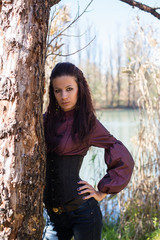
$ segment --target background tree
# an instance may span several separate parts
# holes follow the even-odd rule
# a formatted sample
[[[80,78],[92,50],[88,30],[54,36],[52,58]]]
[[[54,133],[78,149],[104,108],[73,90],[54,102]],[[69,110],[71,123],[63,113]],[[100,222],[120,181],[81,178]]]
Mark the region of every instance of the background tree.
[[[57,6],[55,6],[54,8],[53,6],[50,16],[49,25],[48,29],[46,49],[45,60],[45,93],[43,97],[43,112],[45,112],[47,108],[49,99],[48,100],[48,95],[49,79],[51,71],[52,70],[54,65],[59,61],[60,56],[62,53],[62,48],[65,44],[66,50],[65,48],[66,56],[67,57],[69,45],[66,42],[65,37],[65,33],[68,29],[67,27],[70,22],[71,22],[69,10],[66,6],[61,6],[57,8]],[[64,33],[63,30],[66,29]]]
[[[20,0],[2,1],[0,3],[0,239],[15,239],[36,240],[41,238],[43,227],[42,207],[43,201],[42,193],[43,193],[45,169],[42,115],[42,100],[44,84],[44,70],[46,42],[49,14],[51,6],[59,2],[59,0],[48,0],[42,1],[38,0],[30,1]]]
[[[121,64],[122,60],[121,46],[118,35],[117,37],[117,57],[116,61],[117,77],[117,107],[121,106],[120,105],[120,101],[121,85],[121,71],[122,65],[121,67],[122,62]]]
[[[55,64],[60,61],[69,61],[69,57],[77,53],[79,56],[79,60],[81,57],[81,51],[87,47],[93,40],[94,39],[89,40],[86,45],[80,47],[80,40],[83,34],[81,36],[80,31],[77,31],[77,22],[81,19],[82,15],[86,13],[93,0],[90,0],[90,1],[86,6],[82,12],[79,11],[79,5],[76,15],[74,19],[71,19],[70,13],[68,7],[64,5],[62,6],[56,7],[58,6],[53,7],[50,16],[48,31],[47,40],[46,54],[45,61],[45,93],[43,99],[44,102],[43,107],[43,112],[45,112],[48,105],[48,95],[49,77],[52,69]],[[71,39],[72,38],[77,38],[79,43],[74,52],[73,49],[73,45],[72,47],[72,51],[70,51]],[[74,33],[74,34],[69,33],[71,28],[76,25],[76,29]]]
[[[158,43],[155,29],[151,26],[143,27],[138,18],[134,22],[127,39],[126,40],[126,49],[129,60],[126,66],[126,72],[131,80],[133,85],[138,89],[138,103],[140,114],[140,124],[137,136],[133,140],[133,141],[137,147],[134,155],[136,172],[134,170],[132,181],[129,192],[131,193],[131,197],[127,199],[127,203],[124,210],[121,211],[121,220],[120,224],[121,234],[125,239],[152,239],[148,237],[151,232],[157,231],[157,238],[152,238],[155,239],[159,239],[158,231],[160,222],[160,177],[159,179],[160,171],[160,150],[159,146],[160,132],[160,119],[159,115],[160,111],[160,73],[158,55],[159,57],[160,48]],[[119,197],[122,206],[124,206],[124,197],[120,192]]]

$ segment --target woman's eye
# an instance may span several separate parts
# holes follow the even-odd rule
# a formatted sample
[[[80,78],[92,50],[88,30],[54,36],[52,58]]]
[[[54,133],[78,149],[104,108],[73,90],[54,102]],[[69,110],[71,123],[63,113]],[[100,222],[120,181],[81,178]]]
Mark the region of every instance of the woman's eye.
[[[61,91],[59,89],[54,89],[56,90],[53,92],[58,93]]]
[[[67,91],[72,91],[74,89],[70,87],[71,88],[67,88]]]

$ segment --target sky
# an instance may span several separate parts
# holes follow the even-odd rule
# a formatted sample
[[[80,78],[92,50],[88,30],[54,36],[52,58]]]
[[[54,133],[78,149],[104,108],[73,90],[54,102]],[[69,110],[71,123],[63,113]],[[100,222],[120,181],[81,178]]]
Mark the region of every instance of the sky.
[[[128,24],[126,23],[131,20],[129,19],[136,13],[140,15],[145,23],[148,23],[153,22],[158,24],[160,20],[156,19],[155,17],[148,13],[146,13],[142,11],[137,8],[133,8],[127,4],[122,2],[119,0],[93,0],[93,1],[90,6],[87,13],[82,17],[85,18],[86,17],[91,22],[98,28],[100,32],[107,32],[111,33],[117,24],[121,26],[121,27]],[[64,4],[68,5],[73,16],[75,15],[77,11],[78,5],[80,6],[80,11],[82,11],[90,1],[91,0],[61,0],[60,4]],[[148,6],[158,6],[158,4],[159,0],[144,0],[140,2],[150,5]],[[160,7],[160,2],[159,5]]]
[[[93,0],[86,13],[80,19],[79,23],[85,31],[88,25],[91,25],[94,32],[92,38],[96,35],[96,40],[103,50],[108,51],[107,49],[112,42],[116,41],[116,39],[123,40],[124,36],[126,35],[127,29],[132,21],[134,21],[136,16],[139,16],[142,23],[146,25],[152,25],[156,28],[160,28],[160,20],[159,20],[150,14],[142,11],[137,8],[133,8],[127,4],[122,2],[119,0]],[[73,20],[76,15],[78,10],[79,5],[79,11],[82,12],[90,1],[91,0],[61,0],[60,5],[68,5]],[[160,0],[142,0],[141,2],[147,5],[155,7],[160,7]],[[75,31],[75,28],[72,30]],[[159,6],[158,4],[159,1]]]

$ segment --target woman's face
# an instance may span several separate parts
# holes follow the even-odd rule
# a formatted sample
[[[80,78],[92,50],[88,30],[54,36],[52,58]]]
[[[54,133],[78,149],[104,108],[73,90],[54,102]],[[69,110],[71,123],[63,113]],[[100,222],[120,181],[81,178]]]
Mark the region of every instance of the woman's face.
[[[57,101],[59,105],[62,109],[64,111],[68,111],[74,109],[76,105],[78,97],[78,85],[76,81],[75,77],[71,76],[60,76],[62,77],[57,77],[53,79],[52,84],[53,84],[54,94]]]

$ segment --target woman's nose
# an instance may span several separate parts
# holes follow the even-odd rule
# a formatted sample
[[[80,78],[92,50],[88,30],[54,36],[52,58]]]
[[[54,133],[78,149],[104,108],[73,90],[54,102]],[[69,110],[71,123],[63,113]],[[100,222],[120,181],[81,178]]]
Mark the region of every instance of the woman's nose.
[[[62,100],[63,99],[67,98],[67,92],[66,91],[62,91],[61,98],[62,96]]]

